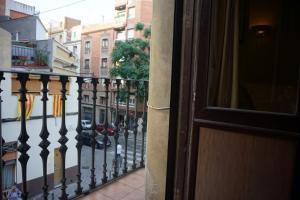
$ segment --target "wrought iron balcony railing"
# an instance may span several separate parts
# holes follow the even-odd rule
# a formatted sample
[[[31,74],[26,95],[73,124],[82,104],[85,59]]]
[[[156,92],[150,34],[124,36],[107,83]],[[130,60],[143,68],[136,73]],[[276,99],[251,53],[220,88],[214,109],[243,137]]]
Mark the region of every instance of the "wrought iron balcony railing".
[[[18,142],[18,165],[20,169],[20,181],[17,181],[17,185],[21,190],[23,200],[32,199],[58,199],[65,200],[75,198],[99,187],[130,172],[144,167],[145,147],[145,138],[147,122],[147,102],[148,81],[142,81],[113,79],[83,76],[71,76],[55,73],[0,70],[0,138],[1,152],[3,165],[0,165],[0,194],[6,189],[2,185],[6,171],[2,171],[6,164],[3,159],[7,149],[5,144],[11,142],[12,138]],[[35,98],[41,100],[40,107],[34,111],[40,115],[28,117],[29,100],[28,96],[31,85],[30,76],[39,77],[38,82],[41,90],[40,94],[35,92]],[[51,120],[57,111],[49,112],[49,106],[53,87],[49,85],[56,80],[59,85],[60,116],[56,116],[55,123],[59,120],[57,132],[52,128],[53,124]],[[92,113],[90,126],[88,126],[87,120],[83,120],[83,84],[92,87]],[[53,143],[57,145],[60,166],[59,171],[60,177],[59,192],[54,186],[51,174],[55,173],[49,165],[53,163]],[[39,187],[40,194],[33,194],[28,186],[29,180],[28,173],[34,173],[35,164],[42,167],[40,181],[35,187]],[[100,92],[105,94],[104,123],[97,126],[96,108]],[[9,96],[13,95],[19,102],[20,113],[19,120],[5,119],[8,109],[12,109],[13,105]],[[119,98],[121,89],[130,93],[126,98],[126,104],[123,119],[119,118],[121,111]],[[77,158],[75,166],[76,180],[71,180],[67,173],[68,159]],[[143,110],[138,112],[137,103],[134,111],[129,111],[130,101],[129,96],[135,96],[136,100],[143,103]],[[18,94],[12,94],[6,82],[12,81],[11,77],[17,77],[19,90]],[[73,121],[68,121],[68,107],[76,107],[77,111]],[[116,94],[116,104],[111,109],[110,92]],[[83,175],[82,171],[87,165],[84,160],[90,160],[91,164],[88,168],[87,174]],[[142,84],[144,93],[142,97],[138,96],[138,84]],[[66,125],[76,121],[76,132]],[[83,155],[83,145],[90,146],[87,154]],[[98,138],[101,134],[102,140],[102,148],[96,150],[99,144]],[[124,160],[120,160],[119,149],[120,143],[123,149],[122,153]],[[129,165],[128,157],[129,149],[131,150],[132,158]],[[38,152],[38,156],[31,155],[31,148]],[[96,164],[101,161],[102,167],[97,169]],[[10,130],[5,123],[13,123]],[[40,133],[38,138],[33,131],[37,131]],[[114,83],[114,90],[111,90],[111,83]],[[109,119],[112,113],[116,118]],[[108,168],[112,169],[110,177]],[[88,145],[85,139],[88,134]],[[129,125],[131,117],[133,124]],[[76,106],[70,104],[75,101]],[[13,135],[16,130],[18,135]],[[140,148],[136,148],[139,142]],[[56,100],[53,95],[53,102]],[[55,136],[57,140],[53,141]]]

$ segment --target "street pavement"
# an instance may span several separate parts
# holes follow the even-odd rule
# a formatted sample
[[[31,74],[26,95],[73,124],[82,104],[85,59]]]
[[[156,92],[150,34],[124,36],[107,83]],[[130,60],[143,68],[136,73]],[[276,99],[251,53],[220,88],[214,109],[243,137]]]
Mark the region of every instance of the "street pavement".
[[[91,177],[92,151],[91,147],[87,146],[83,146],[82,151],[81,163],[82,163],[81,169],[81,173],[82,185],[84,191],[88,191],[91,180],[90,175]],[[95,149],[95,169],[96,185],[100,185],[102,183],[103,173],[104,154],[104,150]],[[113,174],[113,170],[114,170],[112,165],[115,154],[115,141],[113,136],[108,136],[112,143],[111,146],[107,148],[107,173],[108,180],[112,179]],[[134,150],[134,137],[131,131],[128,138],[127,155],[127,162],[128,172],[132,169]],[[136,151],[136,166],[138,167],[140,166],[142,146],[142,134],[138,132],[137,136]],[[124,164],[125,148],[125,136],[121,133],[118,141],[122,146],[122,166],[119,170],[119,174],[122,174]],[[67,192],[70,198],[75,195],[75,191],[77,186],[76,181],[78,180],[73,180],[73,182],[67,186]],[[61,193],[60,187],[58,187],[53,190],[49,192],[49,199],[58,199]],[[35,200],[42,199],[40,195],[33,197],[29,199]],[[144,141],[144,149],[146,149],[146,141]],[[143,159],[145,160],[145,155]],[[144,153],[146,155],[145,150]]]

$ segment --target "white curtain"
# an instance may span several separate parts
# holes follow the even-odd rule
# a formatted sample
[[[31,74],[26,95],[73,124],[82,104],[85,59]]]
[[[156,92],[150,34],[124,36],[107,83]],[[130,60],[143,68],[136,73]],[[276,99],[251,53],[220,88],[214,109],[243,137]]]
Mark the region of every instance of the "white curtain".
[[[211,43],[210,49],[209,88],[209,105],[214,106],[223,107],[238,108],[238,61],[239,53],[238,55],[239,47],[239,0],[224,0],[222,1],[214,1],[215,5],[213,7],[212,16]]]

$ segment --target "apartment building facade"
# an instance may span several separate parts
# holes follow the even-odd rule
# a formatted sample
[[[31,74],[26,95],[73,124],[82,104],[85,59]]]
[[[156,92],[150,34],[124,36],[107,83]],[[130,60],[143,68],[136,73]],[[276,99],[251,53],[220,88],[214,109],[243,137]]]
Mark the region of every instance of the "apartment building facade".
[[[151,26],[152,12],[152,0],[115,0],[115,16],[114,23],[101,25],[95,25],[84,28],[82,32],[81,59],[81,73],[88,75],[98,76],[106,78],[110,77],[109,71],[113,66],[111,59],[111,55],[113,50],[115,41],[120,40],[124,41],[128,39],[143,37],[143,33],[139,31],[135,31],[135,26],[138,22],[142,22],[146,28]],[[126,102],[120,102],[120,109],[119,116],[115,116],[114,112],[116,103],[116,92],[112,81],[110,90],[112,91],[107,100],[110,107],[109,114],[108,112],[110,124],[118,117],[120,121],[124,121],[126,113]],[[83,115],[85,119],[90,120],[92,115],[92,89],[91,85],[86,85],[84,90],[83,109]],[[106,101],[104,93],[99,94],[102,100],[97,102],[96,123],[104,123],[105,110],[104,110]],[[135,109],[136,100],[132,95],[129,100],[130,104],[129,110],[132,114]],[[104,87],[100,90],[104,91]],[[132,124],[132,120],[130,120],[130,124]],[[138,110],[142,110],[140,107]]]
[[[81,35],[82,27],[81,22],[80,20],[68,17],[63,17],[65,18],[61,21],[57,22],[58,21],[51,21],[46,24],[49,35],[49,39],[50,37],[65,47],[69,50],[73,57],[75,57],[76,63],[75,65],[79,67],[76,68],[76,73],[80,72],[80,63],[81,41]]]

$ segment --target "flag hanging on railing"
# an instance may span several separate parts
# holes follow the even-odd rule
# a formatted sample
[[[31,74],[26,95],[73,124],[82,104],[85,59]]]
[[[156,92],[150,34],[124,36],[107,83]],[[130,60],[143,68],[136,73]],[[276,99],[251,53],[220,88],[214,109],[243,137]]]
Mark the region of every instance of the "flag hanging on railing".
[[[62,115],[62,106],[61,95],[53,95],[53,115],[54,117],[58,117]]]
[[[34,101],[34,97],[36,97],[32,94],[26,94],[26,98],[27,100],[25,104],[25,112],[26,120],[28,120],[30,118],[33,107]],[[20,97],[20,95],[17,95],[18,100],[17,113],[17,120],[20,120],[21,118],[21,102],[19,101]]]

